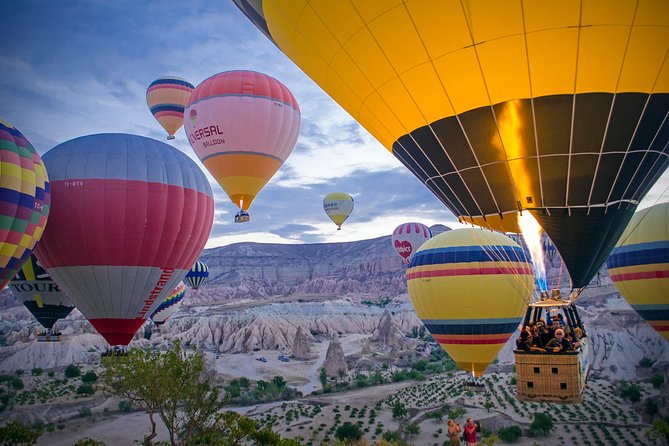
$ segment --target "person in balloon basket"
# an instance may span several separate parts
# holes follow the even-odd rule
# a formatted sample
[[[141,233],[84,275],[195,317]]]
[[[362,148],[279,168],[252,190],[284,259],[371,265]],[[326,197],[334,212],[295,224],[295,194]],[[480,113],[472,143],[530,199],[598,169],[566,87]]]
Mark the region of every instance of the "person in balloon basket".
[[[462,431],[460,424],[455,422],[453,419],[449,419],[448,424],[448,434],[450,441],[449,446],[460,446],[460,434]]]
[[[464,436],[465,444],[467,446],[472,446],[477,444],[477,438],[476,434],[478,425],[474,422],[473,422],[472,418],[468,418],[466,423],[463,438]]]
[[[555,332],[555,337],[549,341],[545,348],[549,352],[556,353],[573,350],[570,344],[565,338],[564,335],[564,330],[558,328]]]
[[[531,348],[532,338],[528,327],[522,330],[519,336],[516,340],[516,349],[519,350],[529,352]]]

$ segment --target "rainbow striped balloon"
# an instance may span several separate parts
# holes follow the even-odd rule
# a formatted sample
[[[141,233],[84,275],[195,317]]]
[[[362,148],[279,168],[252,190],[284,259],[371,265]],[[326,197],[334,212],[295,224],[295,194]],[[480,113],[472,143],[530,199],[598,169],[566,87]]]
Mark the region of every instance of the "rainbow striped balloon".
[[[462,370],[470,371],[477,377],[481,375],[513,333],[517,330],[531,297],[534,280],[532,266],[519,245],[503,234],[481,229],[466,228],[444,232],[425,242],[414,255],[406,274],[409,294],[416,312],[428,330]]]
[[[0,289],[4,288],[31,255],[33,248],[42,235],[48,217],[51,199],[48,175],[39,154],[25,137],[14,127],[0,118]]]
[[[635,214],[608,259],[607,265],[610,276],[619,292],[639,315],[665,339],[669,342],[669,203],[663,203],[640,211]]]
[[[154,312],[150,317],[153,322],[157,325],[162,325],[175,313],[180,306],[186,294],[186,287],[183,280],[167,297]]]
[[[178,77],[169,76],[159,78],[152,82],[149,86],[146,93],[146,100],[151,112],[154,117],[168,133],[168,140],[175,139],[174,135],[183,125],[184,109],[188,102],[194,89],[193,85],[184,79]]]

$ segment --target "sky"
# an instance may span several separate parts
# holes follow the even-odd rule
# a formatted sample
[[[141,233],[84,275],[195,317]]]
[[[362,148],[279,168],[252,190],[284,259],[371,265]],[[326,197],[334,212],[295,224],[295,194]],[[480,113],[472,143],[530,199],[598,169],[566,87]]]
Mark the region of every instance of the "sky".
[[[165,132],[151,115],[146,104],[146,88],[155,78],[170,75],[186,78],[195,86],[213,74],[230,70],[253,70],[267,74],[283,82],[298,100],[302,116],[300,135],[292,155],[252,203],[250,223],[234,224],[233,217],[238,210],[196,157],[181,129],[171,144],[191,157],[203,170],[212,184],[216,208],[214,224],[207,248],[241,242],[308,243],[351,241],[389,235],[397,225],[409,221],[460,227],[455,216],[407,169],[271,43],[246,18],[230,1],[181,0],[142,1],[130,0],[70,0],[58,3],[51,0],[4,0],[0,2],[0,117],[15,126],[42,154],[58,144],[83,135],[112,132],[131,133],[165,141]],[[322,209],[322,197],[334,191],[352,194],[356,206],[340,232]],[[668,200],[669,172],[666,172],[639,207]]]

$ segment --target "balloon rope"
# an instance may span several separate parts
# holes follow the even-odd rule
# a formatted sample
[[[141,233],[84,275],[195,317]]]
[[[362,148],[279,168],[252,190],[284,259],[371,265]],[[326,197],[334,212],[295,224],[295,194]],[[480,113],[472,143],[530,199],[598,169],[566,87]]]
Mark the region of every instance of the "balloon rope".
[[[516,278],[523,276],[520,272],[520,261],[513,261],[505,251],[503,246],[496,244],[490,240],[486,240],[482,236],[482,245],[488,249],[484,249],[490,260],[497,261],[505,264]],[[534,290],[534,279],[531,286],[523,286],[525,292],[530,288],[530,299],[523,298],[524,302],[529,305],[532,299],[532,295]],[[510,282],[515,288],[515,284],[511,281],[511,277],[507,277],[506,280]],[[519,283],[523,283],[522,279]],[[481,230],[485,232],[485,229]]]

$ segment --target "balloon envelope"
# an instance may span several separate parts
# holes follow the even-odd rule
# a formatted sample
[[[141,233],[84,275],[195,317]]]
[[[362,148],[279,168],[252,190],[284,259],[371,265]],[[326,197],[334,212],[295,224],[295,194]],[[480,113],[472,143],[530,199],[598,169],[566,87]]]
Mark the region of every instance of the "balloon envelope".
[[[297,101],[287,87],[277,80],[264,74],[251,71],[229,71],[214,75],[204,81],[194,90],[186,110],[185,130],[192,148],[205,166],[223,188],[235,205],[246,211],[260,191],[278,170],[292,152],[299,134],[301,114]]]
[[[49,179],[42,160],[32,144],[14,127],[0,118],[0,289],[4,288],[30,256],[36,243],[41,238],[49,213],[51,198]]]
[[[669,64],[665,63],[669,47],[669,1],[619,1],[602,6],[595,2],[446,1],[378,2],[355,0],[334,3],[302,0],[234,0],[238,7],[267,37],[404,164],[462,221],[517,234],[517,211],[529,210],[552,239],[569,271],[574,288],[585,287],[600,269],[638,204],[669,164],[666,150],[669,139]]]
[[[153,322],[157,325],[162,325],[178,310],[186,294],[186,285],[181,281],[178,286],[172,291],[152,314],[150,317]]]
[[[662,336],[669,342],[669,203],[664,203],[636,212],[607,261],[607,265],[610,276],[619,292],[634,309]]]
[[[73,301],[81,312],[112,346],[128,344],[135,333],[152,312],[178,284],[201,253],[208,238],[213,222],[213,196],[205,175],[189,157],[169,145],[149,138],[124,134],[100,134],[81,137],[59,144],[44,155],[44,162],[51,173],[54,208],[51,221],[36,251],[37,258]]]
[[[33,254],[24,264],[15,277],[9,284],[9,288],[13,293],[24,305],[44,328],[51,329],[57,320],[67,317],[75,306],[68,297],[60,288],[38,261]]]
[[[168,133],[168,139],[174,139],[174,135],[183,125],[184,111],[193,90],[194,86],[184,79],[178,77],[168,76],[159,78],[152,82],[149,86],[146,93],[146,100],[151,112],[154,117]]]
[[[409,263],[420,246],[432,237],[431,229],[422,223],[409,222],[411,223],[403,223],[396,228],[391,236],[391,244],[396,251],[402,258],[405,263]]]
[[[209,276],[209,270],[207,265],[203,262],[197,261],[191,268],[187,273],[184,279],[189,286],[195,290],[196,290],[205,283]]]
[[[325,212],[332,221],[338,226],[338,230],[341,229],[341,225],[344,223],[351,213],[354,207],[354,200],[349,194],[341,192],[335,192],[327,195],[323,201],[323,207]]]
[[[417,251],[406,273],[409,294],[417,314],[428,330],[462,370],[469,371],[478,377],[482,374],[501,348],[518,328],[531,296],[534,281],[532,267],[520,246],[502,234],[490,231],[471,228],[463,228],[442,233],[425,242]]]

